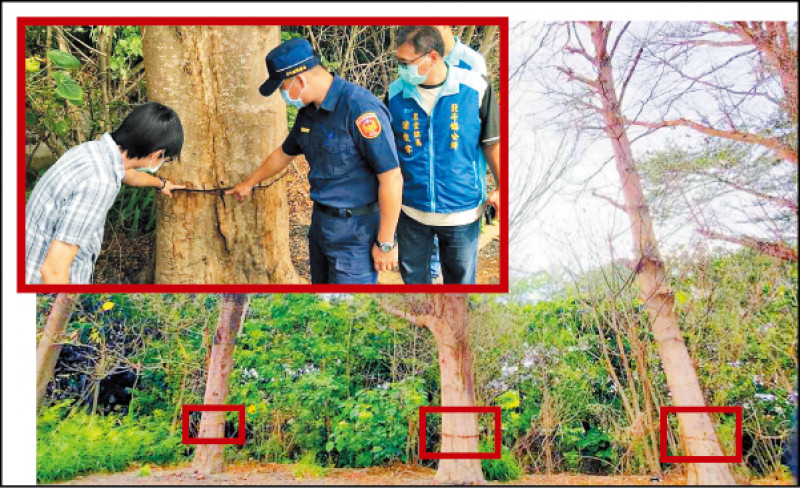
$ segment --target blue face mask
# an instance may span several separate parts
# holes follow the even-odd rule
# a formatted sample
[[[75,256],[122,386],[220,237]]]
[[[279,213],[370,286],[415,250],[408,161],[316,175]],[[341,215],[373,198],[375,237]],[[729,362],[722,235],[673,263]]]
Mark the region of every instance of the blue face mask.
[[[283,99],[287,105],[293,106],[299,109],[304,108],[305,104],[302,100],[301,96],[304,89],[300,92],[297,99],[292,99],[289,95],[289,91],[294,83],[294,79],[288,88],[290,89],[284,90],[280,90]]]
[[[418,85],[424,82],[428,75],[430,69],[429,67],[428,73],[422,74],[419,73],[419,67],[422,63],[418,65],[408,65],[400,64],[398,67],[398,74],[401,79],[408,83],[412,85]]]

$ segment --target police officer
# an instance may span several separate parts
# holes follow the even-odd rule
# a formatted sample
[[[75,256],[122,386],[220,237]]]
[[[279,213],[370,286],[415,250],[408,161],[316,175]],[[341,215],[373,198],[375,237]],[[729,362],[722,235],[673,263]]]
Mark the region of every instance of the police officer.
[[[226,193],[235,195],[240,201],[260,182],[280,172],[299,154],[304,154],[310,166],[309,181],[314,204],[309,236],[312,283],[377,284],[378,271],[390,270],[397,265],[395,233],[401,205],[402,179],[388,112],[385,106],[367,90],[328,72],[313,53],[310,43],[303,39],[291,39],[269,52],[266,58],[268,78],[259,88],[262,96],[270,96],[278,87],[285,102],[299,109],[294,125],[281,147],[275,149],[251,175]]]

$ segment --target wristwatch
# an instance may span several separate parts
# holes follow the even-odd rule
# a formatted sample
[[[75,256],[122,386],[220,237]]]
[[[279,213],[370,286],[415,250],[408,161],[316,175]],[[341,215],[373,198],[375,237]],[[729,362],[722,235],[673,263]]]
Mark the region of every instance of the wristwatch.
[[[386,253],[390,252],[394,249],[396,245],[396,241],[394,242],[381,242],[377,239],[376,238],[375,243],[375,244],[382,252]]]

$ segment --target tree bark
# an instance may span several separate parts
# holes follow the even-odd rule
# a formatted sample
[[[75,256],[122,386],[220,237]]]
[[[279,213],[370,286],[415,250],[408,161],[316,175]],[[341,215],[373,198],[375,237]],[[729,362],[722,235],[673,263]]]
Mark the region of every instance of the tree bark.
[[[248,305],[248,296],[244,294],[224,294],[221,299],[220,312],[212,347],[204,400],[204,405],[215,405],[224,404],[229,391],[228,381],[232,368],[235,341],[245,317]],[[201,444],[196,447],[193,469],[197,475],[205,476],[225,471],[224,452],[224,445],[214,444]],[[225,412],[212,412],[204,411],[201,415],[198,438],[224,438]]]
[[[466,294],[432,294],[429,301],[425,304],[425,313],[412,315],[383,303],[383,308],[388,312],[406,319],[415,324],[427,327],[433,335],[437,345],[441,382],[441,406],[475,406],[473,359],[469,339],[467,298]],[[441,452],[478,452],[478,427],[477,414],[463,413],[442,413]],[[441,459],[439,464],[435,480],[440,483],[470,484],[485,483],[480,459]]]
[[[667,284],[663,262],[660,256],[650,213],[645,200],[639,175],[637,171],[615,87],[610,56],[607,50],[608,32],[610,26],[605,26],[600,22],[588,22],[595,51],[593,63],[596,67],[598,76],[594,86],[601,99],[605,133],[611,142],[625,200],[625,208],[630,218],[634,249],[638,262],[636,269],[641,299],[646,308],[674,406],[705,406],[705,400],[693,362],[685,345],[675,312],[673,295]],[[678,414],[680,434],[686,447],[685,455],[698,456],[722,456],[723,452],[718,441],[711,416],[707,414]],[[688,463],[688,484],[736,484],[728,465],[721,463],[698,464]]]
[[[36,403],[38,412],[44,398],[48,384],[52,380],[56,363],[60,353],[63,332],[77,299],[77,295],[60,293],[57,296],[49,315],[41,338],[37,347],[36,378]]]
[[[266,53],[280,42],[279,26],[142,26],[143,48],[148,98],[171,106],[178,114],[184,127],[185,141],[180,161],[162,168],[160,176],[193,189],[214,190],[205,192],[174,191],[172,197],[156,194],[156,245],[155,282],[173,284],[296,283],[300,280],[290,258],[288,207],[285,184],[278,176],[262,185],[278,181],[267,188],[255,188],[251,197],[240,203],[216,190],[232,186],[245,179],[286,136],[286,110],[278,95],[263,98],[257,89],[267,76],[264,60]]]

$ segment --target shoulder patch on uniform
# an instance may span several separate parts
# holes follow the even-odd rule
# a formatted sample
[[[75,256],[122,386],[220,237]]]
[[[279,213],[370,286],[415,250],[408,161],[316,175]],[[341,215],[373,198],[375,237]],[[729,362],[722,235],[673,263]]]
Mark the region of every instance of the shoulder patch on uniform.
[[[364,138],[372,139],[380,135],[382,130],[381,124],[375,112],[365,112],[356,119],[355,123],[359,131]]]

